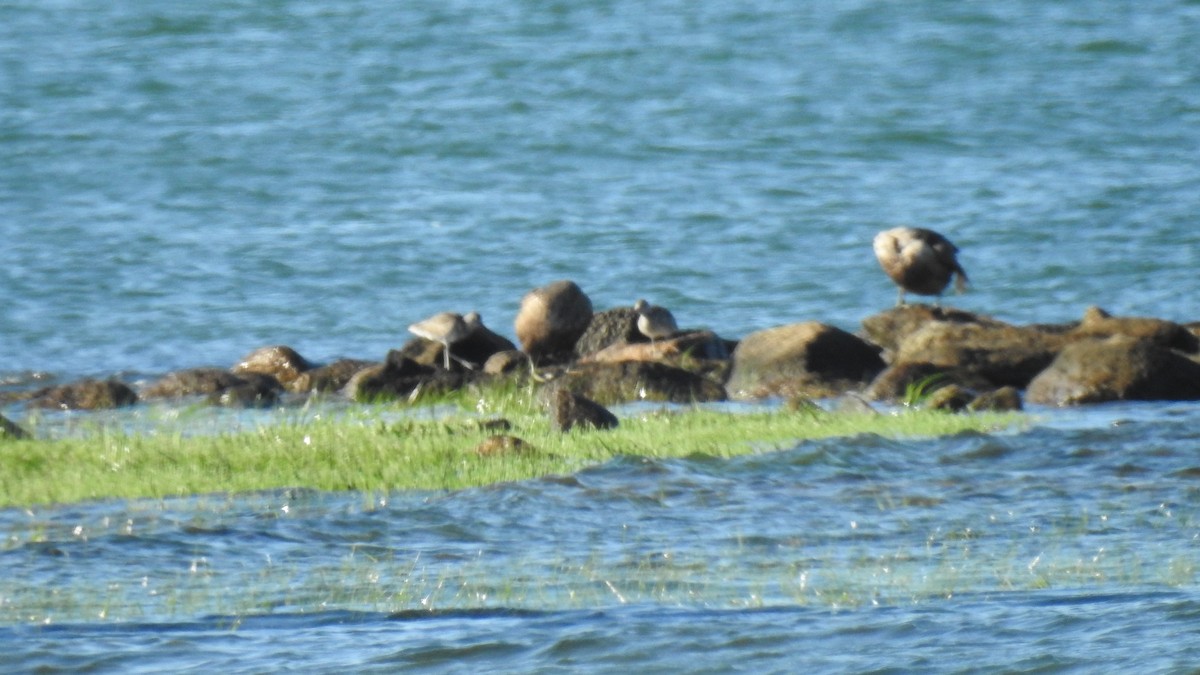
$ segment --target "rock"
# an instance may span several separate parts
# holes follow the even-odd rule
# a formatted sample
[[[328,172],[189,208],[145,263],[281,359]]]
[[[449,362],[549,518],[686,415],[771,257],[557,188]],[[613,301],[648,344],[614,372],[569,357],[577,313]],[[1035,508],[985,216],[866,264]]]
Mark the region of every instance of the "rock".
[[[626,362],[576,364],[561,374],[555,382],[556,387],[561,385],[576,393],[605,404],[641,400],[683,403],[717,401],[726,400],[725,389],[720,384],[697,374],[659,362]]]
[[[0,416],[0,439],[27,439],[31,438],[31,434],[20,426],[3,416]]]
[[[228,407],[255,408],[264,408],[276,405],[284,390],[281,384],[272,375],[260,373],[246,372],[241,376],[241,381],[234,385],[209,395],[207,400],[210,404]]]
[[[881,347],[888,353],[894,353],[908,336],[930,322],[941,322],[959,324],[1004,325],[999,322],[984,316],[950,308],[936,307],[918,304],[899,306],[864,319],[862,324],[868,340]]]
[[[1029,401],[1042,404],[1063,406],[1119,400],[1200,400],[1200,364],[1159,344],[1152,338],[1117,335],[1104,339],[1087,339],[1067,345],[1046,369],[1030,382],[1026,394]]]
[[[619,423],[617,417],[603,406],[592,400],[574,393],[563,387],[558,387],[553,393],[551,410],[552,426],[559,431],[565,432],[577,427],[581,428],[604,429],[615,428]]]
[[[967,406],[968,410],[975,412],[1006,412],[1019,411],[1023,409],[1020,392],[1014,387],[1008,386],[980,394]]]
[[[658,361],[677,363],[684,358],[710,360],[726,360],[731,357],[726,343],[710,331],[693,331],[653,342],[645,341],[615,343],[580,359],[581,362]]]
[[[514,323],[516,335],[524,350],[538,364],[568,360],[573,356],[576,344],[587,328],[592,318],[593,311],[590,299],[573,281],[561,280],[533,290],[525,295]]]
[[[862,386],[882,371],[885,365],[876,348],[865,341],[838,328],[815,322],[806,322],[762,330],[747,336],[739,343],[733,354],[733,367],[726,387],[733,398],[761,398],[771,396],[791,396],[831,397]]]
[[[921,404],[925,409],[958,412],[965,409],[976,398],[970,391],[956,384],[947,384],[932,391]]]
[[[165,399],[178,399],[193,396],[205,396],[210,403],[229,406],[262,407],[276,404],[283,387],[273,375],[247,371],[239,375],[217,368],[195,368],[169,373],[145,388],[141,394],[142,400]]]
[[[906,336],[893,356],[893,363],[927,363],[941,369],[958,373],[965,379],[983,379],[993,388],[1003,386],[1025,387],[1034,377],[1052,362],[1066,340],[1063,335],[1032,328],[1023,328],[997,322],[966,323],[930,321]]]
[[[515,349],[495,353],[485,361],[482,369],[484,373],[491,375],[508,375],[528,372],[530,368],[530,360],[528,355]]]
[[[482,456],[523,455],[535,453],[536,449],[529,443],[518,437],[507,435],[492,435],[473,448],[474,453]]]
[[[257,349],[246,356],[230,370],[235,374],[253,373],[271,375],[282,385],[287,386],[293,382],[303,373],[314,367],[297,352],[288,346],[276,345]]]
[[[356,373],[370,367],[381,365],[375,362],[353,359],[340,359],[326,365],[313,368],[300,374],[289,386],[289,390],[298,393],[340,391],[347,385]]]
[[[218,394],[226,389],[245,383],[244,379],[227,370],[210,367],[202,367],[170,372],[146,387],[141,393],[142,399],[175,399],[198,395],[203,396]]]
[[[442,395],[483,379],[485,375],[476,371],[447,370],[417,363],[394,349],[384,363],[366,368],[355,373],[343,390],[343,394],[356,402],[375,402],[405,398],[413,402],[420,396]]]
[[[80,381],[37,391],[28,404],[33,408],[51,408],[65,410],[85,410],[108,409],[132,405],[138,402],[138,396],[134,390],[124,383],[114,380],[103,380],[85,379]]]
[[[1087,309],[1080,324],[1067,334],[1072,340],[1119,335],[1148,339],[1160,346],[1190,354],[1194,354],[1200,351],[1200,339],[1185,326],[1173,322],[1152,318],[1130,317],[1114,317],[1102,309],[1093,306]]]
[[[864,393],[870,400],[885,401],[904,401],[910,395],[910,388],[923,386],[927,391],[938,385],[956,384],[969,389],[987,389],[991,387],[988,381],[971,373],[949,369],[925,362],[914,363],[904,362],[889,366],[877,375]]]
[[[601,351],[610,346],[633,343],[641,341],[648,341],[637,328],[638,313],[630,307],[623,307],[606,310],[595,314],[575,346],[576,357],[583,358]]]

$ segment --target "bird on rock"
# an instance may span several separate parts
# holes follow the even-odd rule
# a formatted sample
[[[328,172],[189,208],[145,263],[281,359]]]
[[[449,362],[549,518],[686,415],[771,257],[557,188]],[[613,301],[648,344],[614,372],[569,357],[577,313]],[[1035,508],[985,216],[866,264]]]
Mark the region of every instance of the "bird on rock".
[[[964,292],[968,279],[966,273],[957,261],[958,248],[942,235],[932,230],[922,228],[900,227],[880,232],[873,240],[874,252],[882,268],[898,287],[897,306],[905,304],[905,292],[923,295],[941,296],[953,276],[957,293]]]
[[[633,306],[638,315],[637,324],[637,329],[653,343],[656,339],[672,337],[678,330],[676,320],[670,311],[664,307],[650,304],[645,299],[639,299]]]
[[[473,311],[465,315],[451,312],[439,313],[409,326],[408,330],[419,337],[441,344],[443,348],[444,366],[447,370],[450,368],[451,350],[452,345],[465,339],[471,335],[482,325],[480,313]]]

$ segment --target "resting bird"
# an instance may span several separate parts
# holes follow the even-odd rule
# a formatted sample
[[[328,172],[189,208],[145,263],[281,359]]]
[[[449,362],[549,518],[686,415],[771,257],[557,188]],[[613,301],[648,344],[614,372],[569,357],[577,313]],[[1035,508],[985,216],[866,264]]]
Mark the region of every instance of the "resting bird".
[[[634,310],[638,313],[637,326],[639,331],[653,342],[657,339],[670,337],[678,331],[676,321],[671,312],[664,307],[649,304],[645,299],[639,299],[634,306]]]
[[[481,326],[481,318],[479,313],[473,311],[465,315],[449,312],[442,312],[409,326],[408,330],[417,336],[443,345],[444,367],[449,371],[450,365],[451,353],[450,349],[452,345],[467,338]]]
[[[965,272],[956,259],[957,247],[939,233],[923,228],[900,227],[880,232],[873,240],[874,252],[882,268],[897,285],[899,290],[897,306],[905,304],[905,292],[926,295],[940,296],[950,282],[951,277],[956,275],[956,291],[962,293],[968,280]]]

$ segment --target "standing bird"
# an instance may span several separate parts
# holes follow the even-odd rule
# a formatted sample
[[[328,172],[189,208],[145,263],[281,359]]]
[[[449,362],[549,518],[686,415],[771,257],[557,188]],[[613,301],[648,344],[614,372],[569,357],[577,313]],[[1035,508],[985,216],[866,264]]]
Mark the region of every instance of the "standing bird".
[[[645,299],[639,299],[634,306],[634,310],[638,313],[637,326],[639,331],[653,342],[657,339],[672,337],[678,330],[677,323],[671,312],[663,306],[650,305]]]
[[[940,297],[953,276],[957,275],[955,286],[958,293],[964,292],[968,280],[965,272],[956,259],[957,247],[939,233],[923,228],[900,227],[880,232],[873,240],[874,252],[882,268],[899,288],[897,306],[905,304],[905,292]]]
[[[449,371],[452,345],[465,339],[474,333],[482,325],[480,313],[472,311],[464,316],[454,312],[442,312],[409,326],[408,330],[419,337],[442,344],[445,368]]]

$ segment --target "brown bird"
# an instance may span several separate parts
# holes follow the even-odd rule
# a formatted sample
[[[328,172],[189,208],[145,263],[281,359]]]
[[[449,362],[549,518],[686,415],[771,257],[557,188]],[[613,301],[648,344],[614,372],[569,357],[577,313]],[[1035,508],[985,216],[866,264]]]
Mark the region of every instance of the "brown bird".
[[[448,370],[450,366],[451,353],[450,349],[452,345],[469,337],[482,325],[479,313],[473,311],[464,316],[453,312],[442,312],[409,326],[408,330],[417,336],[443,345],[444,366]]]
[[[637,329],[653,343],[656,339],[672,337],[678,330],[677,323],[672,313],[664,307],[650,304],[645,299],[640,299],[634,304],[634,309],[638,314]]]
[[[960,293],[964,291],[968,280],[965,272],[956,259],[957,247],[939,233],[923,228],[900,227],[880,232],[873,240],[874,252],[882,268],[898,287],[897,306],[905,304],[905,292],[940,297],[954,275],[956,291]]]

